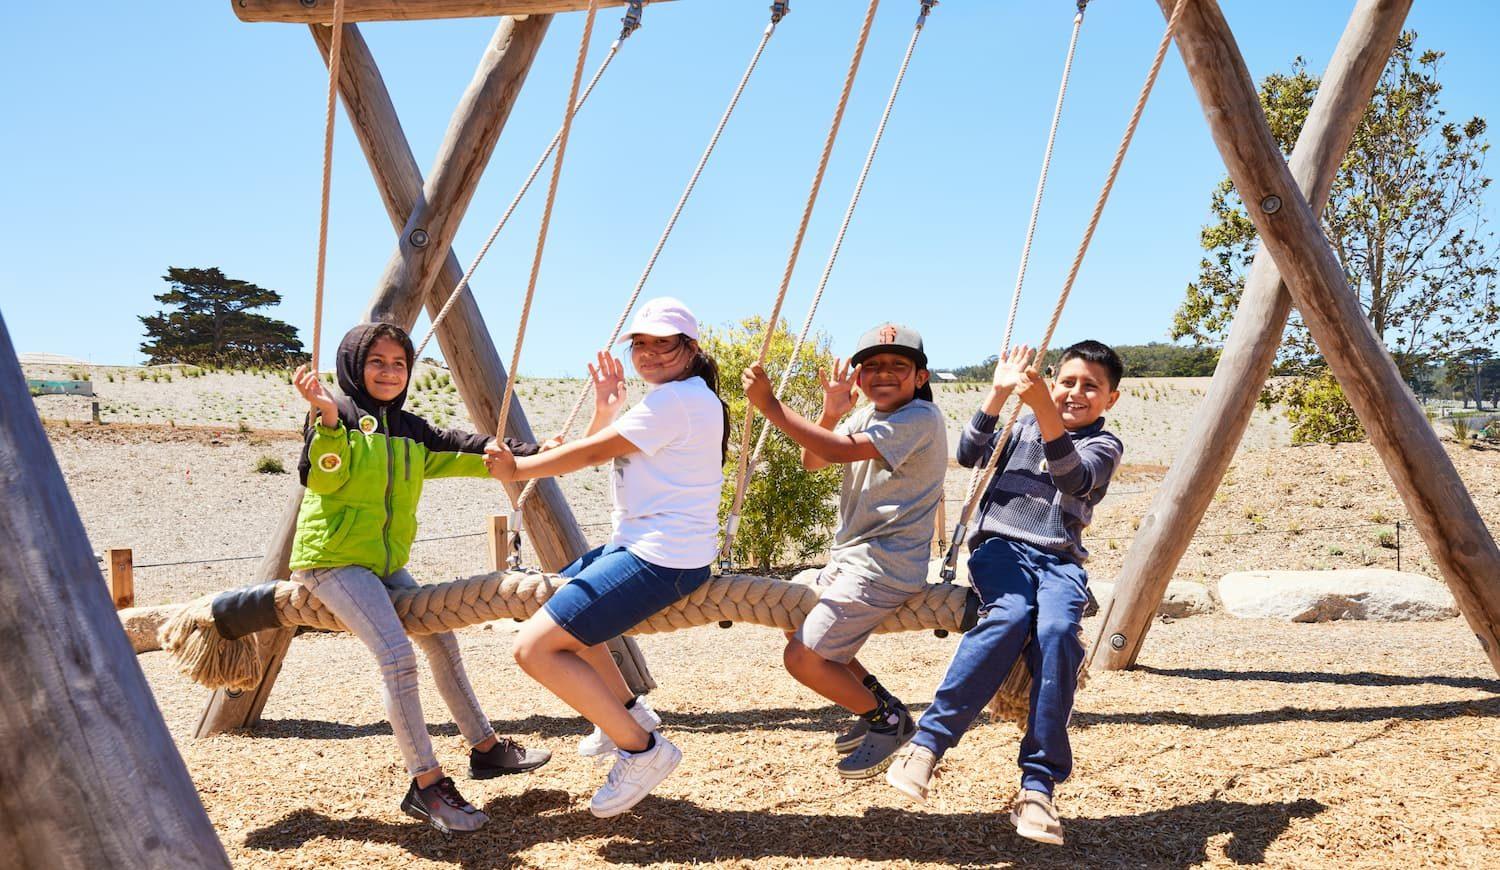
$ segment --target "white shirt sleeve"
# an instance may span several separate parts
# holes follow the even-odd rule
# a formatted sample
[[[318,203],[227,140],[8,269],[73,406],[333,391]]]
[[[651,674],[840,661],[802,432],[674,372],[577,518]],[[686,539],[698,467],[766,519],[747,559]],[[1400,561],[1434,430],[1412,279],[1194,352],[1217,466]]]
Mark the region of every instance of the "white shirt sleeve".
[[[613,425],[617,433],[629,441],[643,453],[653,456],[663,448],[674,442],[687,439],[690,435],[690,419],[682,400],[670,385],[664,385],[647,393],[642,400],[623,414]]]

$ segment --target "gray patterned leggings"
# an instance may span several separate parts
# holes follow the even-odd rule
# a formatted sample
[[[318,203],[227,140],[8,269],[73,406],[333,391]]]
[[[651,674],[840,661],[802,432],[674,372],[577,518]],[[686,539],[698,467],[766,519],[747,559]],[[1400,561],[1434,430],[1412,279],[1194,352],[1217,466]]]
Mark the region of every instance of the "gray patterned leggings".
[[[409,639],[391,603],[388,590],[419,586],[404,568],[383,579],[361,566],[294,571],[292,579],[306,586],[375,655],[382,680],[381,694],[386,712],[409,774],[414,778],[439,768],[422,712],[415,655]],[[451,633],[416,635],[415,640],[428,659],[438,691],[455,719],[458,729],[472,747],[495,734],[476,697],[464,669],[458,644]]]

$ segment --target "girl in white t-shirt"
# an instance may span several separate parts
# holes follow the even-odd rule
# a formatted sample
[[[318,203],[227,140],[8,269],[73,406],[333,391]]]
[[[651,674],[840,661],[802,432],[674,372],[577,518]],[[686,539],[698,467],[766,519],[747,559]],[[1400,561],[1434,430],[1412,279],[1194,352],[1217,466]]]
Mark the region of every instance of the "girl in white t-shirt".
[[[597,726],[579,745],[581,755],[617,754],[615,765],[589,805],[598,818],[619,815],[634,806],[674,769],[682,755],[658,730],[660,717],[630,691],[604,643],[690,593],[708,579],[716,547],[723,462],[727,451],[728,411],[718,396],[718,366],[699,346],[697,321],[682,302],[665,296],[643,304],[628,332],[633,366],[650,387],[645,397],[622,416],[626,395],[623,364],[603,351],[589,368],[596,390],[595,414],[586,437],[533,456],[516,458],[501,446],[486,452],[491,473],[502,482],[549,477],[612,461],[613,535],[608,545],[591,551],[561,573],[571,578],[519,629],[514,646],[514,657],[522,669]]]

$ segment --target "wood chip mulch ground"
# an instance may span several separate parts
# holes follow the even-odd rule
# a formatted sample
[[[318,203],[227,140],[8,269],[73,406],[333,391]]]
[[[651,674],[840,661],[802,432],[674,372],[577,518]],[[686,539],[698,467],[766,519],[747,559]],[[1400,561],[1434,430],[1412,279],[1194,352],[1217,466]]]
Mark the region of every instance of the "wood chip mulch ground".
[[[937,794],[917,807],[879,780],[852,784],[837,777],[830,739],[846,718],[783,674],[776,633],[758,628],[704,629],[642,639],[660,688],[651,698],[685,757],[678,771],[632,813],[606,822],[590,817],[586,802],[606,771],[573,753],[585,724],[519,672],[510,660],[507,625],[461,633],[469,673],[499,732],[555,751],[553,763],[527,776],[477,782],[457,777],[463,792],[494,819],[474,835],[448,838],[403,816],[397,807],[407,781],[379,703],[373,662],[349,636],[311,635],[297,640],[258,729],[249,733],[190,739],[205,693],[178,677],[160,652],[140,658],[216,828],[239,867],[548,867],[713,865],[726,867],[885,866],[1183,867],[1258,864],[1283,867],[1500,866],[1500,684],[1462,620],[1404,625],[1361,623],[1293,625],[1203,617],[1154,626],[1137,671],[1101,675],[1080,695],[1072,726],[1077,767],[1059,793],[1068,845],[1048,848],[1017,838],[1005,811],[1015,786],[1018,731],[1004,722],[980,724],[945,760]],[[875,638],[863,658],[898,694],[918,708],[928,699],[957,639],[910,634]],[[424,672],[424,702],[440,760],[461,775],[466,749]]]

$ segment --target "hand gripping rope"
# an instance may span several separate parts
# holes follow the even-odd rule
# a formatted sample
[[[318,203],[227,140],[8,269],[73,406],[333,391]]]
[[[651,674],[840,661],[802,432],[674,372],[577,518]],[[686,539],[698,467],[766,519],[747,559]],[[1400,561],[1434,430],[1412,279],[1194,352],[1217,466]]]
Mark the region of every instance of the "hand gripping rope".
[[[778,24],[790,10],[788,2],[772,3],[770,21],[766,27],[748,65],[674,209],[616,323],[603,347],[607,351],[614,345],[643,290],[676,224],[695,188],[729,121]],[[561,429],[561,436],[565,439],[570,435],[588,395],[592,390],[592,385],[585,382]],[[521,509],[534,491],[538,480],[529,480],[518,499],[512,526],[519,531]]]
[[[918,41],[930,13],[939,0],[921,0],[921,8],[910,40],[838,232],[787,364],[782,372],[775,391],[776,398],[780,398],[791,378],[850,225]],[[771,428],[769,423],[763,422],[753,450],[747,462],[740,463],[735,499],[726,524],[725,539],[720,553],[719,564],[721,573],[731,569],[733,540],[738,528],[743,502]],[[773,321],[767,325],[768,335],[775,329]]]
[[[1044,360],[1057,325],[1080,269],[1088,248],[1162,65],[1174,31],[1188,0],[1178,0],[1159,44],[1150,70],[1141,91],[1102,188],[1037,352],[1037,360]],[[953,539],[945,558],[941,576],[946,582],[954,578],[958,551],[968,531],[968,525],[981,495],[992,478],[1022,408],[1018,399],[1012,404],[1010,414],[994,446],[988,461],[971,475],[965,501]]]

